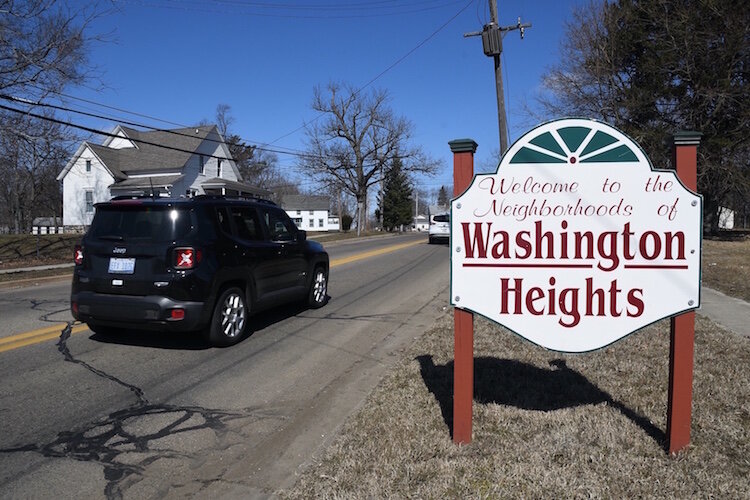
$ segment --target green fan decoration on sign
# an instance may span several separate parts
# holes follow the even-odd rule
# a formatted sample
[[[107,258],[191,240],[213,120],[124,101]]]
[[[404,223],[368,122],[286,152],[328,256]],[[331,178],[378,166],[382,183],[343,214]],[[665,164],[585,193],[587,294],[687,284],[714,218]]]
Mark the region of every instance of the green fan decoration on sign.
[[[529,139],[517,150],[510,160],[510,164],[574,164],[578,162],[583,163],[622,163],[639,162],[638,157],[631,147],[622,140],[617,138],[602,130],[597,130],[589,126],[571,126],[569,121],[561,121],[561,128],[554,128],[543,131]]]

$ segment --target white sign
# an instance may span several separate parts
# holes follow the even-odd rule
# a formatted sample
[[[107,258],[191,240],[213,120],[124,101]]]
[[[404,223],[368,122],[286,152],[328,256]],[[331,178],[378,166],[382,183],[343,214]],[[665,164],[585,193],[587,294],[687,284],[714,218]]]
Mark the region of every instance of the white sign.
[[[655,321],[699,307],[702,217],[702,198],[685,188],[673,171],[654,170],[640,147],[624,134],[604,123],[580,119],[564,119],[543,124],[524,135],[505,154],[495,174],[476,175],[470,187],[451,203],[451,302],[455,307],[479,313],[543,347],[561,352],[583,352],[601,348]]]

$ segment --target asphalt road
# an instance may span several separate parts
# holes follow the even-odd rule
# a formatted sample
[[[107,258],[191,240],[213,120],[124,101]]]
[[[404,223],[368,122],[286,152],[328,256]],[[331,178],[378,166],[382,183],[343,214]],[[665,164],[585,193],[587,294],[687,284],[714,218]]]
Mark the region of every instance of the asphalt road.
[[[331,246],[330,304],[316,311],[299,307],[274,310],[254,318],[255,333],[236,346],[224,349],[210,348],[197,338],[176,335],[133,332],[115,338],[99,337],[84,328],[54,332],[58,338],[0,352],[0,498],[172,498],[195,497],[261,498],[293,484],[297,471],[328,444],[339,427],[372,390],[403,347],[420,335],[446,308],[448,301],[448,247],[428,244],[422,234]],[[0,291],[0,341],[18,333],[68,321],[68,282]]]

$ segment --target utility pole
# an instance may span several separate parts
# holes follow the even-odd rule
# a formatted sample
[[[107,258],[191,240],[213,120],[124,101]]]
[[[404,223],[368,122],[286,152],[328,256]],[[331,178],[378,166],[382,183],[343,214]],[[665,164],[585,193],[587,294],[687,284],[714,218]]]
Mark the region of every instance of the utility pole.
[[[505,32],[518,29],[522,40],[524,37],[525,29],[532,27],[531,23],[521,23],[521,18],[519,17],[516,25],[501,27],[498,24],[498,15],[497,0],[489,0],[491,22],[483,27],[482,31],[467,33],[463,37],[481,36],[485,55],[493,57],[495,73],[498,114],[499,133],[500,145],[500,154],[504,154],[508,147],[508,136],[504,94],[502,74],[501,56],[502,52],[502,39]]]

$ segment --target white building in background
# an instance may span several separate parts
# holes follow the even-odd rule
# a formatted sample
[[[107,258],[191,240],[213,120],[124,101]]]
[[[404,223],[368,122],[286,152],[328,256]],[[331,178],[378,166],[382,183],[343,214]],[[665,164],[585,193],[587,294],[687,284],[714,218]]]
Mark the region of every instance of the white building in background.
[[[412,230],[417,231],[429,231],[429,221],[427,217],[423,215],[418,215],[413,218]]]
[[[325,196],[291,195],[284,195],[281,200],[281,206],[300,229],[311,232],[317,232],[338,231],[340,227],[338,216],[330,215],[330,199]]]
[[[251,195],[269,198],[271,193],[244,183],[224,139],[215,125],[168,130],[142,131],[118,125],[112,134],[100,145],[84,141],[56,179],[63,182],[63,226],[82,228],[90,224],[94,213],[94,204],[121,195],[150,195],[176,198],[202,194]]]
[[[725,207],[719,207],[719,221],[718,225],[720,229],[729,230],[734,229],[735,225],[735,211]]]

